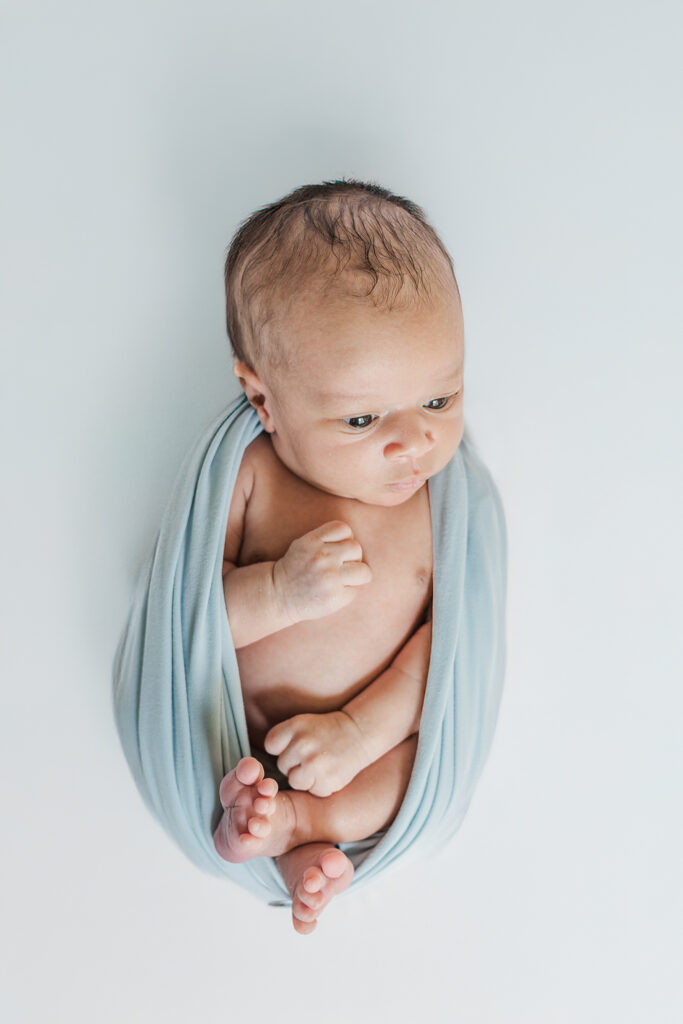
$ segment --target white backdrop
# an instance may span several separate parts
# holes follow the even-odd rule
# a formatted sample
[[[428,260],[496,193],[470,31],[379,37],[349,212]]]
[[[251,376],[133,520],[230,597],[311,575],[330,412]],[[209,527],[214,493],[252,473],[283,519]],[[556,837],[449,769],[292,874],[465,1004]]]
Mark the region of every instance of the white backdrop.
[[[18,2],[1,5],[2,180],[2,689],[0,795],[3,816],[0,1017],[13,1022],[309,1022],[462,1021],[468,1024],[677,1024],[683,1017],[680,981],[683,839],[681,821],[681,465],[681,96],[681,6],[672,2],[358,2],[91,2]],[[111,709],[110,670],[138,566],[151,545],[179,463],[199,433],[236,393],[223,317],[222,263],[239,220],[299,185],[343,176],[372,179],[422,205],[454,256],[466,322],[466,421],[504,496],[510,542],[508,679],[493,751],[461,833],[434,861],[395,870],[369,889],[329,906],[312,936],[295,935],[287,911],[264,907],[243,891],[203,875],[177,850],[142,804],[120,749]]]

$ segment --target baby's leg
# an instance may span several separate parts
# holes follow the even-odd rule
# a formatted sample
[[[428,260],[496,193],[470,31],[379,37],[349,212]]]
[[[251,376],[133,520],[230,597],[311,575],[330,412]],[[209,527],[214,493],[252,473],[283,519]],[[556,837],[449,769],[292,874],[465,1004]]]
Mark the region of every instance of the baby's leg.
[[[401,805],[411,773],[417,745],[416,733],[362,771],[343,789],[327,797],[317,797],[306,792],[291,790],[279,792],[275,779],[264,777],[263,766],[253,757],[244,758],[221,782],[220,795],[225,811],[213,838],[218,854],[230,861],[243,861],[256,856],[275,857],[293,901],[294,927],[303,934],[313,930],[316,918],[332,896],[347,887],[353,875],[353,867],[346,855],[331,844],[361,840],[391,824]]]
[[[326,797],[317,797],[305,791],[292,790],[280,791],[274,778],[264,778],[264,768],[255,757],[245,757],[223,778],[219,791],[224,813],[214,835],[215,848],[223,858],[232,862],[241,862],[257,856],[278,856],[305,843],[325,841],[333,843],[356,841],[370,836],[390,823],[399,809],[410,777],[417,744],[417,734],[413,734],[362,771],[343,789]]]
[[[340,842],[364,838],[383,828],[393,820],[403,799],[411,773],[417,742],[417,735],[413,735],[358,775],[344,789],[329,797],[316,799],[335,802],[340,819],[338,823]],[[301,934],[308,934],[315,929],[318,918],[333,896],[347,889],[353,876],[353,866],[344,853],[328,843],[310,842],[292,849],[277,857],[276,862],[292,898],[292,918],[294,929]]]
[[[363,839],[388,826],[394,819],[402,803],[411,774],[417,745],[417,734],[413,734],[363,770],[343,789],[327,797],[315,797],[308,793],[292,790],[287,793],[294,803],[299,834],[304,837],[301,842],[310,842],[325,838],[334,843],[350,842]]]

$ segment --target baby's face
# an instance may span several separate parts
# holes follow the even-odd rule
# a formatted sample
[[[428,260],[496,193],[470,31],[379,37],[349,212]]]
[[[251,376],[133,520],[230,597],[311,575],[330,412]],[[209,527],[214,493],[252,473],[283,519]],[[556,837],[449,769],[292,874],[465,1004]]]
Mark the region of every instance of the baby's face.
[[[255,406],[279,458],[291,471],[321,491],[370,504],[390,507],[409,501],[430,477],[442,470],[454,454],[463,436],[464,329],[459,299],[455,290],[429,306],[407,312],[384,312],[348,303],[324,304],[319,301],[299,305],[287,320],[287,342],[293,355],[293,369],[269,386],[242,362],[235,364],[235,374],[244,380],[245,391]]]

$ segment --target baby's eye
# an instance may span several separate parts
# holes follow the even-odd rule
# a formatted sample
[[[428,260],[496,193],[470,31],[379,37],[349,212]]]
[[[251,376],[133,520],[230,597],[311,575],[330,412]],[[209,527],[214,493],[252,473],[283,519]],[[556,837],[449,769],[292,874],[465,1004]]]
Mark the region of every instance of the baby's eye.
[[[369,415],[366,415],[358,417],[352,417],[344,419],[343,421],[350,426],[354,427],[358,426],[358,429],[363,429],[370,424],[366,422],[362,423],[363,420],[369,421],[373,418]]]
[[[453,396],[448,396],[448,397],[431,400],[425,405],[431,405],[432,402],[440,402],[444,403],[444,405],[440,405],[435,411],[439,411],[445,407],[445,403],[448,403]]]
[[[362,416],[346,418],[342,421],[360,431],[368,427],[371,421],[376,418],[368,414]],[[433,406],[431,411],[440,411],[444,409],[449,405],[451,401],[457,395],[452,395],[442,398],[434,399],[424,405],[427,407],[432,406],[432,403],[445,403],[435,408]]]

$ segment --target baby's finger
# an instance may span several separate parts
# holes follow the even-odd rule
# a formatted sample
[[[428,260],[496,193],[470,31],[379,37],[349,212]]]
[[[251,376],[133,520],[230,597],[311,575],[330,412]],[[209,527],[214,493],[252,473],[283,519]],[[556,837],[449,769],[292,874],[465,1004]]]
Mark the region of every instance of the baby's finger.
[[[280,755],[286,748],[292,739],[294,728],[290,719],[274,726],[269,730],[264,739],[264,749],[269,753],[275,755]]]
[[[314,784],[308,789],[311,795],[326,798],[336,791],[330,784],[330,783],[324,780],[319,782],[316,780]]]
[[[372,581],[373,577],[372,571],[367,563],[360,561],[345,561],[340,567],[344,586],[356,586],[366,584]]]
[[[352,536],[352,532],[351,528],[346,522],[339,520],[333,520],[323,524],[311,532],[319,538],[326,542],[336,542]]]
[[[290,744],[285,750],[277,759],[277,766],[280,772],[286,775],[294,768],[302,763],[302,757],[300,752],[297,748],[297,744]]]
[[[308,791],[315,783],[315,776],[311,769],[301,765],[296,765],[288,774],[288,781],[290,786],[294,789],[302,791]]]

